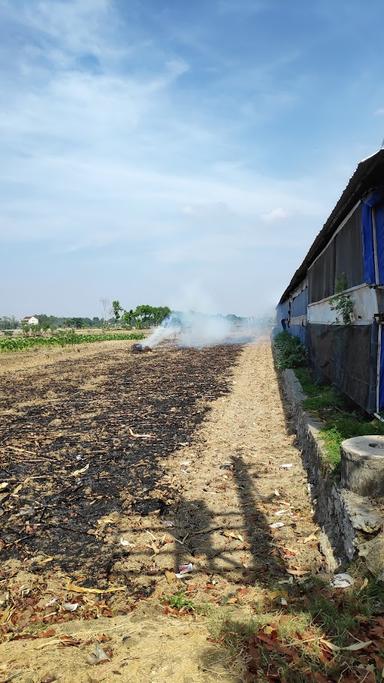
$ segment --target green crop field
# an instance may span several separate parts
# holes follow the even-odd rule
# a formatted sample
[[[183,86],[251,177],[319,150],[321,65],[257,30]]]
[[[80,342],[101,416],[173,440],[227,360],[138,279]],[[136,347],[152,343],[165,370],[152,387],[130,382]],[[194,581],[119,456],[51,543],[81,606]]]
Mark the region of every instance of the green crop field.
[[[0,352],[7,352],[28,350],[37,347],[44,347],[63,346],[76,344],[115,340],[138,340],[143,339],[145,335],[140,332],[86,334],[71,332],[65,332],[50,336],[29,336],[8,337],[0,339]]]

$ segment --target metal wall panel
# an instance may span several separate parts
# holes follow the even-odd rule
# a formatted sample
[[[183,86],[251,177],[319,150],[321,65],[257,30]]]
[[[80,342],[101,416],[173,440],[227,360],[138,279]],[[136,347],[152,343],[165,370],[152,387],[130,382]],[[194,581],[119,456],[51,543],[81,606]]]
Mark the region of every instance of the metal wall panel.
[[[335,238],[336,261],[335,266],[335,282],[344,275],[346,279],[346,288],[357,286],[364,282],[364,266],[362,236],[362,228],[361,205],[359,205],[355,211],[342,228]]]
[[[372,413],[376,410],[376,375],[377,341],[377,324],[355,326],[353,325],[341,326],[309,324],[307,328],[309,348],[311,363],[319,379],[331,382],[367,412]]]
[[[335,240],[332,241],[321,255],[310,268],[308,272],[309,294],[309,302],[312,303],[318,301],[334,294],[335,280]]]

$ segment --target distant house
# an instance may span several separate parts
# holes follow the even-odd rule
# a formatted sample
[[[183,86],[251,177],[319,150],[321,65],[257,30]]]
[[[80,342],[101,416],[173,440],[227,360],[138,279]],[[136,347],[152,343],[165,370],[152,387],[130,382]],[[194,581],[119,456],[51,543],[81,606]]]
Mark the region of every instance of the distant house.
[[[307,347],[310,360],[318,378],[327,380],[335,385],[368,413],[384,411],[384,149],[361,161],[325,224],[317,236],[304,260],[293,276],[277,307],[277,317],[280,328],[299,338]]]
[[[21,320],[21,324],[24,325],[26,325],[35,326],[39,324],[39,320],[36,316],[32,315],[33,316],[26,316]]]

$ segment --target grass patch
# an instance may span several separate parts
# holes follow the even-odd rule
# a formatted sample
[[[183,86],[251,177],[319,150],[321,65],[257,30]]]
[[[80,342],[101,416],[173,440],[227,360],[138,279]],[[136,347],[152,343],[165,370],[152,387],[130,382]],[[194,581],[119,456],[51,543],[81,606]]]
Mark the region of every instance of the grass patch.
[[[324,384],[320,384],[315,382],[308,367],[294,369],[295,374],[301,385],[304,392],[307,396],[303,404],[306,409],[316,411],[323,411],[339,409],[346,409],[346,400],[340,392],[330,385]]]
[[[187,598],[184,591],[179,591],[174,594],[169,596],[165,596],[162,601],[167,605],[173,609],[180,611],[187,612],[195,611],[196,607],[193,601]]]
[[[303,402],[304,409],[314,414],[322,420],[324,425],[320,432],[328,462],[336,470],[340,462],[340,446],[342,441],[348,438],[373,434],[384,435],[384,423],[376,419],[371,419],[334,387],[328,384],[320,384],[313,379],[308,363],[305,348],[298,339],[286,332],[282,332],[275,337],[274,342],[276,353],[277,365],[279,369],[292,368],[307,397]]]
[[[384,424],[376,419],[371,420],[358,415],[344,414],[339,414],[327,419],[325,428],[321,430],[320,434],[322,439],[331,464],[336,465],[340,462],[340,448],[341,442],[345,439],[360,436],[376,434],[384,435]]]
[[[307,397],[303,402],[304,409],[315,414],[323,421],[324,425],[320,432],[329,464],[336,469],[340,462],[340,449],[341,443],[344,439],[371,434],[377,434],[384,435],[384,424],[376,419],[372,419],[362,412],[335,388],[330,385],[316,383],[313,379],[309,367],[295,368],[295,374],[301,385]]]
[[[296,368],[306,365],[308,361],[305,346],[296,338],[285,331],[276,335],[274,339],[274,345],[276,353],[276,364],[279,369]]]
[[[362,680],[361,672],[371,671],[376,677],[368,680],[381,680],[382,666],[382,635],[384,631],[384,620],[381,615],[384,609],[384,587],[372,579],[366,580],[356,577],[354,588],[344,591],[331,589],[328,582],[312,577],[307,582],[291,584],[286,591],[287,606],[260,614],[256,613],[250,618],[239,612],[218,607],[208,623],[212,638],[218,648],[215,659],[228,661],[228,669],[238,672],[242,669],[239,680],[260,682],[275,680],[295,683],[308,680],[338,682],[343,681],[346,675],[345,681]],[[360,651],[344,649],[359,642],[373,641]],[[329,648],[329,642],[335,649]]]

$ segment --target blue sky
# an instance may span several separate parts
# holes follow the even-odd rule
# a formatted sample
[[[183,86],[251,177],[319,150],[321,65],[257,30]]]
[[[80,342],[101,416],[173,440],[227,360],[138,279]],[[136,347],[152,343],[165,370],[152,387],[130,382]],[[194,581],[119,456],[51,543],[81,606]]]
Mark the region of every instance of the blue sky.
[[[342,192],[358,161],[379,149],[384,135],[384,95],[382,35],[384,12],[381,0],[371,0],[369,8],[359,0],[193,0],[0,0],[0,238],[2,264],[0,315],[42,312],[69,315],[101,315],[100,299],[119,299],[127,309],[140,303],[259,315],[273,306]]]

